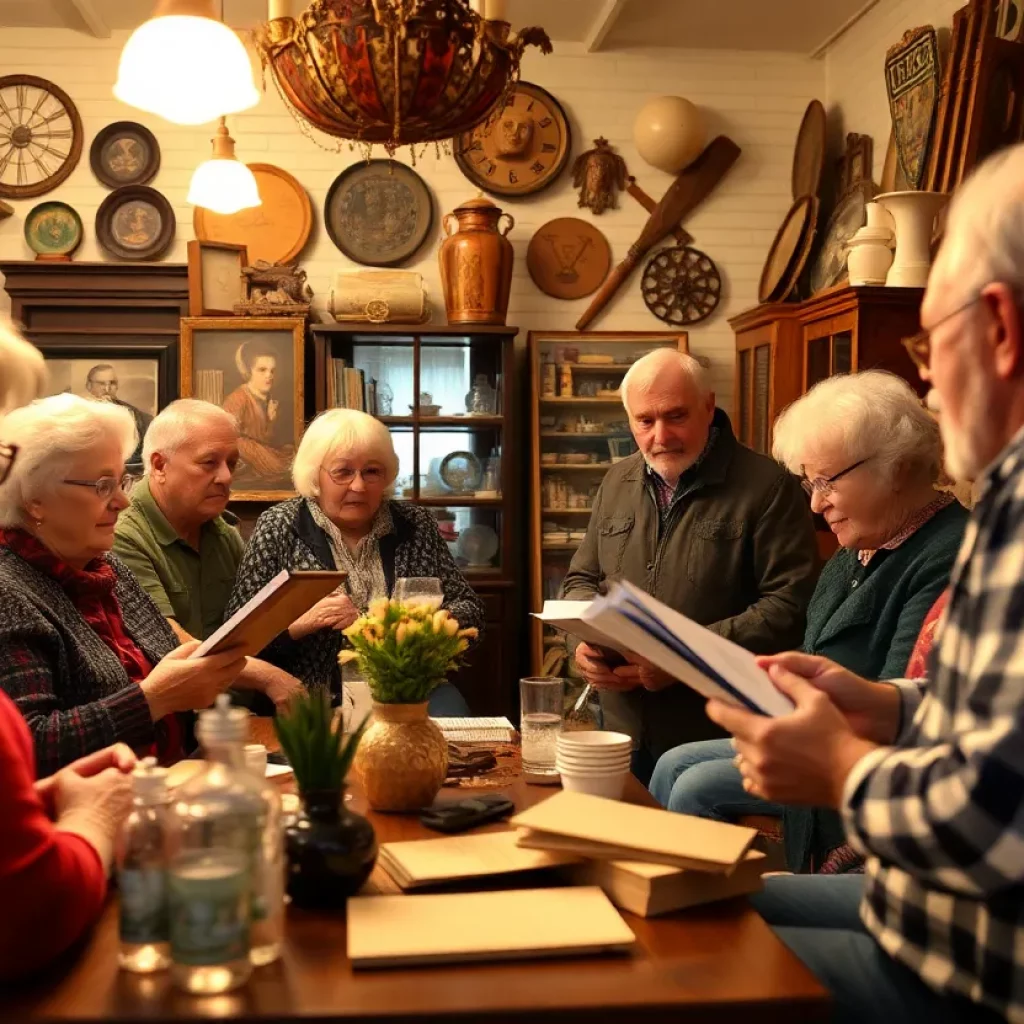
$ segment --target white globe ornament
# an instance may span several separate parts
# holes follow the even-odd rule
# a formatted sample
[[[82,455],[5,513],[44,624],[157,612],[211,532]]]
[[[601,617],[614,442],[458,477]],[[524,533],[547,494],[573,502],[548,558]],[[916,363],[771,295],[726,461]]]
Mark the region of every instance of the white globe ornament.
[[[707,129],[699,110],[693,103],[679,96],[659,96],[645,103],[637,115],[634,123],[633,138],[638,154],[651,166],[671,174],[678,173],[691,164],[704,149],[707,141]]]

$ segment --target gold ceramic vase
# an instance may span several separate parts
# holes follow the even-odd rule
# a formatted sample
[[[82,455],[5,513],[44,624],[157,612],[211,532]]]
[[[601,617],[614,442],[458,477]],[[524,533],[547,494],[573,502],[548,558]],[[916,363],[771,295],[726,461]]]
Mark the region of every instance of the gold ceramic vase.
[[[428,702],[413,704],[385,704],[374,701],[371,721],[357,750],[353,768],[371,808],[378,811],[417,811],[431,804],[446,779],[448,763],[446,740],[438,727],[428,716]]]

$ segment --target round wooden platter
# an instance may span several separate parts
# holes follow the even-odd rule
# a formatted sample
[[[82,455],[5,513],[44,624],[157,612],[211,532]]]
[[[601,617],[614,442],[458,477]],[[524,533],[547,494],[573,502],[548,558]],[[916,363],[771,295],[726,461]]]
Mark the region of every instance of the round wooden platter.
[[[792,198],[797,200],[804,196],[818,196],[823,169],[827,142],[826,112],[820,100],[812,100],[805,111],[798,133],[795,147],[792,174]]]
[[[312,205],[308,195],[297,179],[285,170],[269,164],[251,163],[249,167],[256,179],[263,205],[225,216],[200,207],[194,209],[194,232],[198,240],[246,245],[250,265],[261,259],[271,263],[290,264],[300,253],[309,239],[313,221]]]
[[[809,244],[806,238],[808,232],[813,236],[818,208],[817,197],[806,195],[796,200],[788,212],[772,244],[761,275],[758,294],[759,302],[784,301],[783,289],[792,277],[790,292],[809,253]],[[802,253],[804,258],[795,276],[789,273],[794,262]]]
[[[820,207],[819,200],[815,197],[806,197],[812,199],[810,214],[805,224],[797,251],[783,280],[777,301],[786,301],[797,287],[801,276],[808,263],[817,233],[817,224]]]
[[[611,251],[608,241],[602,232],[588,221],[579,218],[565,217],[546,222],[533,236],[527,249],[527,268],[532,279],[541,291],[556,298],[570,300],[582,298],[594,292],[604,281],[611,267]]]

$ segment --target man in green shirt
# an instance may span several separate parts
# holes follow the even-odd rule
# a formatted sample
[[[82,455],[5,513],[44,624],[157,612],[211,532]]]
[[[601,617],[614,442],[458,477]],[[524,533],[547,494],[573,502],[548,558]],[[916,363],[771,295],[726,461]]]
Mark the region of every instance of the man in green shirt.
[[[147,475],[132,489],[130,506],[118,518],[113,551],[124,561],[182,641],[206,638],[222,624],[244,545],[236,525],[238,519],[226,511],[234,469],[238,460],[238,432],[234,419],[220,407],[199,400],[185,399],[172,403],[154,419],[146,434],[142,456]],[[251,657],[234,688],[261,692],[279,706],[304,688],[290,673]]]

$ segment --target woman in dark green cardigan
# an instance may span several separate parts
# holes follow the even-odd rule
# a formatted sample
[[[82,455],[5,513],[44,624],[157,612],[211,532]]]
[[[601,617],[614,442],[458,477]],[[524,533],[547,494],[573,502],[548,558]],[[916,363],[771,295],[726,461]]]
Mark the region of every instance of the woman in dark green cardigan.
[[[954,499],[933,489],[940,472],[941,450],[937,426],[904,380],[879,370],[855,375],[828,378],[788,408],[775,424],[773,455],[803,479],[813,510],[823,516],[842,546],[823,569],[808,609],[803,651],[830,658],[867,679],[901,678],[927,612],[946,587],[968,515]],[[716,740],[677,747],[660,758],[651,782],[652,795],[671,810],[730,821],[748,813],[782,816],[788,866],[798,872],[820,863],[829,850],[845,842],[841,822],[833,812],[778,807],[745,793],[729,740]]]

